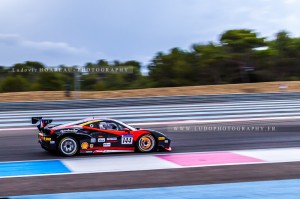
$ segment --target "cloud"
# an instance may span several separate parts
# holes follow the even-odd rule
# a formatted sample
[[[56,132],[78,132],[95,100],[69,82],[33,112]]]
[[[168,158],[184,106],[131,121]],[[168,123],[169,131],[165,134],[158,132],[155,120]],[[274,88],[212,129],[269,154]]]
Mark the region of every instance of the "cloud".
[[[0,44],[11,45],[18,45],[21,41],[19,36],[15,34],[0,34]]]
[[[21,47],[29,49],[33,49],[45,51],[50,51],[60,53],[75,54],[88,53],[88,51],[84,48],[80,48],[74,47],[64,42],[43,41],[34,41],[26,39],[16,34],[0,34],[0,43],[4,44],[11,47],[13,46],[17,47]]]
[[[288,4],[292,4],[297,3],[297,0],[284,0],[284,3]]]
[[[144,0],[129,0],[123,1],[115,0],[105,1],[91,0],[87,2],[78,0],[46,0],[42,1],[34,0],[21,1],[17,0],[1,0],[0,13],[0,43],[1,65],[8,63],[12,64],[24,59],[39,60],[46,63],[69,64],[79,64],[83,62],[92,62],[101,59],[126,61],[124,60],[136,59],[146,64],[159,51],[165,52],[174,47],[189,49],[190,45],[197,42],[202,43],[218,40],[221,33],[230,29],[248,28],[257,31],[260,35],[268,38],[280,30],[287,30],[293,36],[300,36],[299,10],[300,0],[263,0],[257,1],[223,0],[214,1],[208,0],[154,0],[150,1]],[[17,33],[15,34],[3,34],[5,33]]]
[[[105,55],[101,52],[97,51],[90,51],[85,48],[81,47],[75,47],[65,42],[43,41],[35,41],[27,39],[17,34],[0,34],[0,47],[1,61],[0,65],[10,66],[16,63],[20,63],[26,61],[38,61],[43,63],[49,66],[55,66],[63,64],[66,65],[83,65],[88,62],[92,62],[102,58]]]

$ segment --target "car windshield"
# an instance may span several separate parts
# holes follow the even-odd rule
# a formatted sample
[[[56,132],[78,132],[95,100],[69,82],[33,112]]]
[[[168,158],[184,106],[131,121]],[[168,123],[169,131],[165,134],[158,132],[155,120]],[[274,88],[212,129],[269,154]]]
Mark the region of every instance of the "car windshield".
[[[124,127],[129,129],[133,131],[133,130],[137,130],[133,127],[129,126],[129,125],[124,123],[120,121],[118,121],[118,123],[124,126]]]

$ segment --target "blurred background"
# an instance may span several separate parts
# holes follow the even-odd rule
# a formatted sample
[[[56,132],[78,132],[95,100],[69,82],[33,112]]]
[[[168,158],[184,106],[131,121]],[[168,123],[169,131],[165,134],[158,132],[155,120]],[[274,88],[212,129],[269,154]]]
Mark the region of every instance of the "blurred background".
[[[130,0],[0,0],[0,197],[19,198],[130,198],[254,198],[299,198],[300,172],[300,23],[299,0]],[[100,154],[84,154],[68,158],[44,151],[37,142],[38,130],[29,120],[36,116],[52,119],[54,124],[64,124],[88,117],[112,118],[142,129],[151,129],[164,133],[171,141],[172,152]],[[100,152],[109,152],[106,143],[100,146]],[[51,140],[56,145],[60,140]],[[96,149],[90,143],[90,149]]]
[[[257,82],[299,80],[300,46],[299,32],[300,28],[297,20],[300,16],[296,9],[299,5],[298,1],[289,0],[279,1],[270,1],[266,0],[246,2],[235,0],[213,2],[209,1],[178,0],[172,1],[142,1],[130,0],[122,2],[114,0],[110,1],[93,1],[85,2],[77,0],[73,1],[35,1],[1,0],[0,19],[1,30],[0,35],[0,92],[77,90],[75,80],[80,82],[80,89],[86,91],[97,91],[131,89],[155,87],[165,87],[222,84],[250,83]],[[88,72],[76,74],[72,73],[32,71],[44,68],[63,68],[67,67],[82,68],[102,67],[131,66],[134,70],[129,74]]]

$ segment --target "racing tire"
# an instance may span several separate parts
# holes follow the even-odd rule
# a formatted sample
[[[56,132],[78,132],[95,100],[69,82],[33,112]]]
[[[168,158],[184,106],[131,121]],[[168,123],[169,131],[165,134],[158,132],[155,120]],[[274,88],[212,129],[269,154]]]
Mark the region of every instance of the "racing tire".
[[[147,134],[145,135],[141,135],[143,136],[139,137],[136,143],[136,147],[137,151],[144,153],[149,152],[151,152],[155,150],[156,148],[156,139],[151,135]]]
[[[67,136],[69,137],[65,137],[61,139],[58,146],[58,150],[62,155],[67,156],[75,156],[73,155],[77,154],[79,148],[77,140],[75,138],[71,137]]]

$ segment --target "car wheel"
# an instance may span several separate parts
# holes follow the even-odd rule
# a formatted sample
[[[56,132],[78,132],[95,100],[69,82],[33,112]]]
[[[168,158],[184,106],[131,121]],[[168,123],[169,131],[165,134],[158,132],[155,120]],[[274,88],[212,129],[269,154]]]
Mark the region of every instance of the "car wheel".
[[[151,135],[144,135],[140,137],[137,141],[137,147],[138,151],[143,152],[150,152],[154,150],[156,145],[156,141],[154,137]]]
[[[61,154],[65,156],[71,156],[75,155],[78,151],[78,144],[76,140],[72,137],[64,137],[59,143],[58,149]]]

